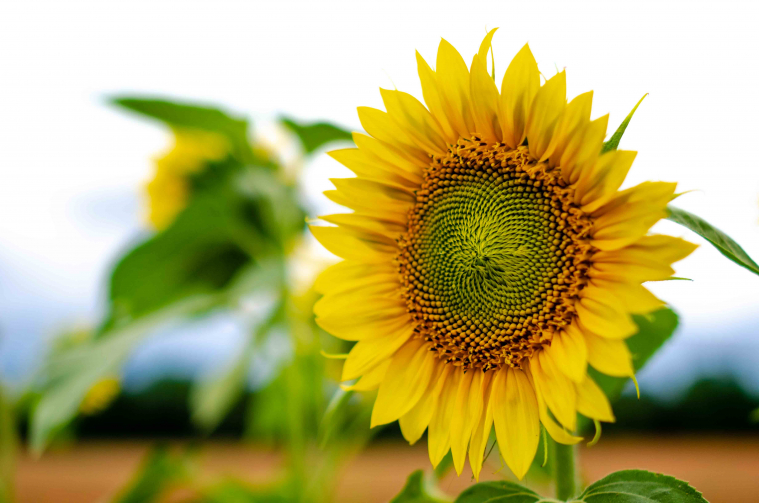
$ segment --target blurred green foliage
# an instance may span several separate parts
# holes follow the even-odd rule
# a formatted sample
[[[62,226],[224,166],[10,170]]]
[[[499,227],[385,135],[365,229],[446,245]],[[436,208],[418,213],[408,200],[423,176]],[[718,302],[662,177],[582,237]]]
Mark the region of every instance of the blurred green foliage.
[[[157,501],[171,486],[192,484],[200,502],[269,501],[328,501],[336,468],[369,438],[367,404],[357,399],[328,409],[329,397],[338,387],[325,378],[328,367],[320,354],[325,335],[313,321],[312,307],[317,298],[313,291],[293,291],[296,281],[290,270],[291,255],[304,237],[306,214],[300,203],[296,178],[277,153],[262,146],[254,136],[248,120],[216,108],[149,98],[119,97],[111,103],[162,123],[173,131],[205,131],[221,136],[229,147],[226,154],[188,159],[190,168],[169,173],[188,189],[175,218],[122,254],[112,270],[106,314],[96,330],[58,344],[35,383],[28,434],[31,447],[38,452],[70,430],[72,424],[86,425],[95,419],[79,417],[82,400],[97,382],[108,376],[117,376],[136,346],[165,327],[218,312],[239,312],[251,326],[242,350],[223,367],[197,381],[184,395],[193,425],[206,434],[214,431],[234,411],[244,409],[241,426],[250,434],[284,446],[288,456],[279,487],[257,488],[233,481],[217,481],[200,489],[190,478],[187,458],[160,448],[151,453],[134,479],[115,498],[116,503]],[[275,334],[287,334],[292,354],[276,369],[277,374],[253,401],[248,400],[248,377],[252,356]],[[295,168],[329,142],[351,140],[348,132],[328,123],[309,124],[282,118],[281,125],[301,146],[301,157],[294,162]],[[329,410],[329,422],[341,426],[320,437],[319,430],[325,411]],[[176,155],[192,155],[194,151],[186,142],[192,135],[183,137],[186,150]],[[330,447],[328,451],[313,450],[319,442]],[[129,397],[116,398],[116,408]]]

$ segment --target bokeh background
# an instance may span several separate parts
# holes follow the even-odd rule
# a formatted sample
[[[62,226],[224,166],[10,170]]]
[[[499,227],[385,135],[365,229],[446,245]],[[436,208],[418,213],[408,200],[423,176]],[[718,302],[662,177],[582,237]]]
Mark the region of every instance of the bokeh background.
[[[282,116],[333,123],[360,132],[355,106],[382,107],[378,87],[396,87],[420,97],[414,50],[433,61],[441,35],[470,59],[488,28],[501,27],[494,40],[496,71],[502,72],[518,49],[528,41],[544,75],[566,67],[570,97],[594,88],[594,118],[611,112],[610,125],[618,124],[643,94],[647,93],[620,146],[640,152],[625,186],[652,179],[679,182],[679,206],[699,215],[738,240],[750,256],[759,257],[759,167],[756,154],[759,72],[757,65],[759,7],[756,2],[729,0],[718,2],[450,2],[138,1],[4,2],[0,9],[0,381],[11,390],[27,386],[60,333],[94,326],[104,314],[109,271],[122,253],[153,232],[146,224],[145,183],[153,176],[153,160],[171,144],[169,130],[108,104],[113,95],[147,95],[215,105],[251,119],[256,138],[292,159],[299,149],[277,121]],[[596,475],[632,464],[680,471],[708,496],[732,487],[759,488],[747,475],[759,473],[759,427],[749,416],[759,403],[759,278],[723,258],[702,239],[667,221],[655,230],[685,237],[703,245],[677,266],[678,274],[693,281],[670,281],[651,286],[681,317],[675,336],[639,376],[643,400],[636,402],[630,389],[616,408],[619,421],[586,457]],[[31,501],[54,501],[38,489],[61,483],[58,497],[70,491],[75,501],[97,501],[129,478],[151,438],[187,439],[196,437],[186,404],[189,384],[228,362],[242,347],[247,327],[233,315],[223,312],[164,330],[137,348],[120,373],[122,393],[108,409],[77,424],[82,444],[35,460],[21,456],[17,487]],[[424,450],[399,447],[397,432],[388,430],[353,468],[369,480],[387,481],[386,498],[397,492],[410,468],[424,465]],[[237,448],[246,417],[241,404],[216,432],[208,463],[218,471],[242,469],[265,479],[270,460]],[[336,209],[320,193],[332,187],[328,179],[350,174],[321,150],[303,166],[298,195],[310,218]],[[288,348],[275,345],[252,356],[247,384],[251,397],[277,375],[278,362],[288,359]],[[310,240],[302,250],[310,264],[330,261],[329,255]],[[311,267],[297,273],[307,281]],[[351,494],[350,480],[339,494]],[[83,484],[64,484],[80,476]]]

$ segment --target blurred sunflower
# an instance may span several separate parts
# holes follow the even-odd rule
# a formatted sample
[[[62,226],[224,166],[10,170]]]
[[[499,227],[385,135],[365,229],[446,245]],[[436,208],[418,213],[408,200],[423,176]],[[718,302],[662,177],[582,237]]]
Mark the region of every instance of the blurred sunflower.
[[[314,236],[330,251],[346,260],[325,270],[315,286],[324,295],[314,308],[319,325],[342,340],[357,341],[345,360],[342,380],[360,378],[351,388],[361,390],[379,389],[372,415],[372,426],[399,420],[404,437],[413,444],[428,429],[429,457],[436,466],[450,449],[459,474],[467,456],[476,478],[481,471],[486,444],[494,424],[501,455],[516,476],[522,479],[534,458],[542,425],[558,443],[574,444],[577,412],[597,421],[614,421],[608,399],[587,373],[587,364],[611,376],[633,376],[631,356],[624,339],[638,331],[630,314],[651,312],[664,305],[640,283],[672,276],[671,264],[693,252],[695,246],[676,237],[648,234],[649,227],[666,215],[665,207],[675,193],[675,183],[649,182],[618,191],[637,153],[615,150],[601,154],[609,116],[590,121],[592,91],[567,102],[564,71],[541,84],[539,70],[528,46],[523,47],[506,70],[500,93],[486,67],[492,32],[488,33],[469,69],[456,49],[443,39],[438,50],[436,72],[417,53],[418,69],[427,108],[407,93],[381,89],[387,112],[359,107],[360,121],[370,136],[354,134],[357,147],[330,153],[358,177],[332,180],[337,188],[324,194],[355,212],[321,217],[336,226],[311,227]]]
[[[94,415],[106,409],[121,391],[120,382],[117,377],[109,376],[98,380],[88,391],[82,401],[79,408],[80,412],[85,415]]]
[[[156,160],[155,176],[146,186],[149,203],[148,220],[153,227],[159,230],[165,229],[186,206],[191,192],[191,185],[189,177],[204,170],[209,162],[221,161],[228,155],[230,148],[228,141],[220,134],[212,132],[193,129],[174,129],[174,144],[171,150]]]

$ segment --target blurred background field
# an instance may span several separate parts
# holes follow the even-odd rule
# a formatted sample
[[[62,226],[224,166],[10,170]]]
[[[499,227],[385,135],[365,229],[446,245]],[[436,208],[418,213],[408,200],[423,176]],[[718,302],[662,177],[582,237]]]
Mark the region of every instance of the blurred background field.
[[[312,325],[313,275],[333,259],[305,231],[305,221],[337,209],[320,194],[332,187],[329,179],[350,174],[324,151],[351,145],[346,131],[362,131],[354,109],[360,104],[382,108],[377,87],[397,87],[420,96],[413,49],[431,58],[442,35],[470,57],[488,27],[502,26],[493,46],[499,69],[527,41],[546,75],[566,66],[572,95],[596,88],[594,117],[608,112],[616,125],[644,93],[649,92],[624,137],[622,147],[640,151],[627,185],[648,179],[681,181],[679,206],[697,213],[738,240],[750,256],[759,257],[759,171],[753,149],[757,132],[759,69],[754,66],[759,8],[754,2],[729,0],[716,9],[709,3],[639,2],[631,5],[493,2],[464,8],[458,3],[387,2],[363,6],[348,2],[131,2],[129,6],[89,1],[3,4],[0,8],[1,131],[0,236],[0,381],[7,396],[18,400],[20,439],[51,447],[39,457],[20,448],[14,476],[17,501],[105,501],[124,490],[154,443],[198,447],[197,460],[186,461],[210,484],[229,474],[252,484],[289,483],[292,472],[311,491],[313,465],[335,473],[337,501],[386,501],[398,492],[410,470],[429,466],[423,446],[405,447],[396,426],[368,434],[365,402],[351,396],[339,434],[324,432],[323,412],[332,411],[340,362],[319,355],[347,349]],[[589,480],[628,466],[641,465],[691,481],[711,501],[751,501],[759,485],[759,355],[759,279],[724,259],[703,240],[669,221],[656,229],[701,243],[701,249],[678,265],[678,275],[694,280],[659,283],[651,288],[680,315],[675,334],[639,375],[642,396],[639,402],[630,383],[615,407],[618,423],[606,427],[599,445],[583,450],[584,469]],[[219,109],[227,115],[212,129],[226,138],[222,154],[204,157],[205,177],[193,177],[193,194],[166,224],[150,223],[147,183],[155,177],[156,161],[176,147],[177,116],[154,120],[167,109],[138,110],[141,104],[112,102],[122,96],[169,99]],[[102,383],[85,407],[53,418],[66,407],[52,403],[49,423],[30,424],[28,414],[58,381],[43,370],[53,354],[97,346],[99,337],[161,312],[165,315],[80,390]],[[188,279],[207,273],[198,284],[179,279],[167,289],[175,257],[201,249],[188,264]],[[132,250],[159,241],[120,274],[112,276],[115,265]],[[466,474],[456,480],[449,473],[441,486],[453,494],[471,482]],[[318,453],[327,440],[342,446],[339,461]],[[190,501],[189,489],[178,483],[166,501]],[[298,466],[285,444],[309,453],[306,466]],[[234,208],[232,220],[201,219]],[[243,243],[236,224],[256,231]],[[298,411],[284,403],[286,396],[300,396]],[[215,238],[192,246],[200,231]],[[124,311],[113,288],[131,303]],[[141,264],[156,264],[155,272],[144,274]],[[352,462],[357,446],[371,445]],[[186,307],[200,296],[205,305]],[[266,241],[265,250],[247,245]]]

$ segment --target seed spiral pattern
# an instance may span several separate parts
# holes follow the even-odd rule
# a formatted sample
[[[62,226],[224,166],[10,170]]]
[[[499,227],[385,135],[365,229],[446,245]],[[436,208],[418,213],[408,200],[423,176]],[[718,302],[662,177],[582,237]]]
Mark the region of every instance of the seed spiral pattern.
[[[400,238],[399,268],[408,310],[417,324],[416,330],[444,360],[465,369],[480,368],[484,371],[506,365],[520,366],[522,360],[550,341],[554,333],[570,323],[575,315],[574,303],[579,291],[587,282],[588,261],[595,250],[587,243],[593,221],[571,202],[574,195],[557,170],[531,160],[524,148],[513,150],[502,144],[488,145],[475,137],[462,140],[443,157],[434,159],[417,194],[417,202],[409,213],[408,232]]]

